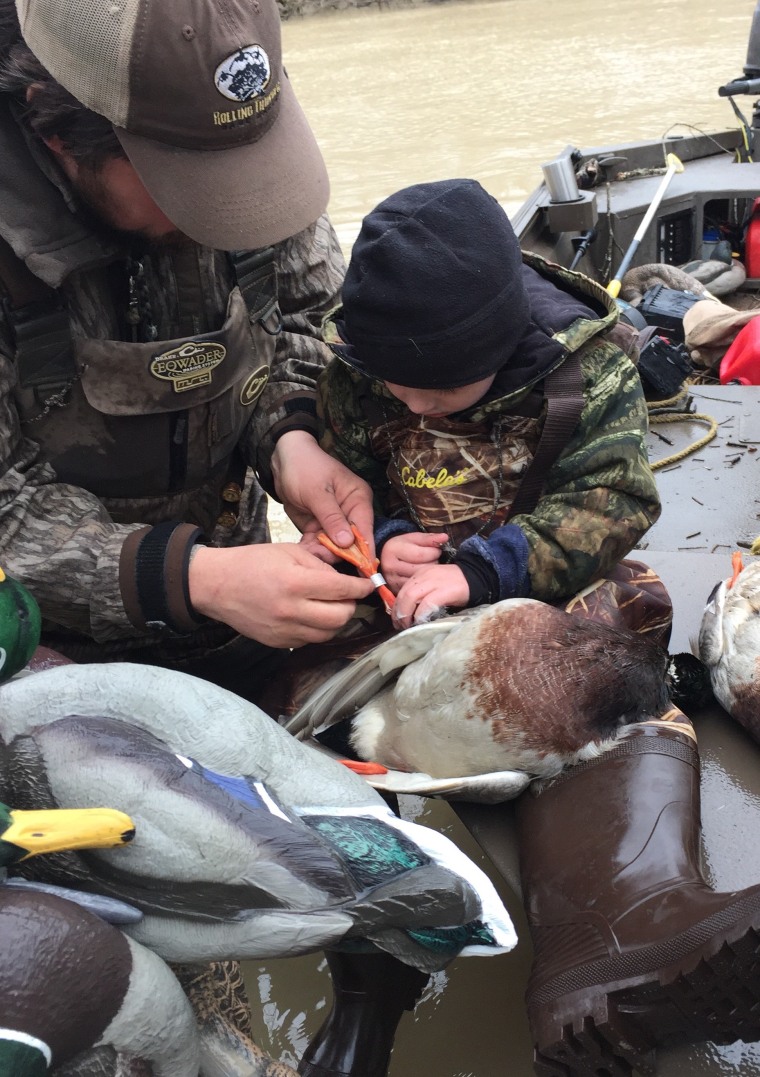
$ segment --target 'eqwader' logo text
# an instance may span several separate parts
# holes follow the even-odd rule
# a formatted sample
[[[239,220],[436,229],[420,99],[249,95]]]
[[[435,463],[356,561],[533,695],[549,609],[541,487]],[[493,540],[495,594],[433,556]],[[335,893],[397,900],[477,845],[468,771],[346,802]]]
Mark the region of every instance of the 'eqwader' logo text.
[[[209,384],[212,380],[212,372],[226,357],[226,347],[216,342],[189,342],[154,357],[150,365],[150,372],[154,377],[171,382],[175,392],[181,392]]]

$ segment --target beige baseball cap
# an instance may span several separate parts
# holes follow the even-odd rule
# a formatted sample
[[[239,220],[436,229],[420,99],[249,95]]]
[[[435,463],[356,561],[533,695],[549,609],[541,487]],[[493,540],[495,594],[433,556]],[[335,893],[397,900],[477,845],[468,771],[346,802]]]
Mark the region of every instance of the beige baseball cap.
[[[177,228],[201,244],[219,249],[247,249],[280,241],[314,222],[328,206],[329,184],[323,157],[282,65],[280,22],[276,0],[16,0],[22,36],[48,71],[83,104],[111,121],[128,157],[154,200]]]

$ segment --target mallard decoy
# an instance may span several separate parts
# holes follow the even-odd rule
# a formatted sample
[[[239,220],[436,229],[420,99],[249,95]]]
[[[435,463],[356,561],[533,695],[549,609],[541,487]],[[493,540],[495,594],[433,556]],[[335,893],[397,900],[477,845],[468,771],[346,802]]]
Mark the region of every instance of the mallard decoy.
[[[718,245],[722,250],[716,249],[711,258],[692,261],[681,267],[683,271],[701,283],[712,296],[719,297],[731,294],[739,289],[745,281],[747,276],[746,269],[740,260],[732,255],[730,243],[726,241]]]
[[[3,1027],[0,1031],[0,1073],[15,1077],[32,1077],[71,1063],[78,1074],[77,1061],[122,1057],[140,1059],[156,1077],[195,1077],[199,1071],[198,1033],[190,1005],[168,967],[154,954],[130,940],[101,916],[110,914],[124,922],[137,919],[126,906],[58,888],[36,886],[6,879],[0,890],[0,992]],[[19,811],[0,804],[0,875],[39,854],[55,854],[64,850],[121,846],[134,837],[133,821],[122,813],[108,809]],[[82,903],[98,910],[98,916]]]
[[[172,962],[288,956],[325,948],[374,946],[426,971],[442,968],[459,952],[503,952],[516,942],[510,921],[488,878],[446,838],[434,831],[397,818],[365,781],[330,758],[296,741],[258,708],[223,689],[183,673],[125,663],[65,666],[14,678],[0,688],[0,739],[4,744],[2,778],[19,804],[87,806],[107,798],[134,817],[138,837],[117,856],[107,851],[60,854],[24,871],[47,881],[124,899],[144,913],[141,923],[124,927],[130,936]]]
[[[131,818],[111,809],[16,811],[0,803],[0,994],[3,1001],[0,1037],[0,1073],[5,1077],[32,1077],[47,1072],[64,1077],[86,1073],[123,1077],[148,1071],[156,1077],[192,1077],[213,1072],[242,1077],[296,1077],[292,1068],[276,1062],[249,1041],[235,1036],[204,997],[203,975],[209,975],[208,966],[201,970],[192,1008],[174,973],[161,959],[111,926],[140,923],[141,912],[119,900],[59,886],[2,876],[33,856],[76,850],[122,846],[133,839],[135,832]]]
[[[9,1077],[32,1077],[72,1064],[70,1072],[117,1073],[117,1069],[80,1069],[77,1063],[96,1058],[115,1060],[117,1056],[141,1061],[155,1077],[195,1077],[199,1072],[198,1032],[191,1007],[167,965],[154,954],[126,937],[120,930],[75,903],[51,894],[1,888],[0,895],[0,995],[3,999],[0,1038],[0,1072]]]
[[[40,639],[41,619],[39,608],[36,602],[25,587],[9,576],[0,567],[0,683],[8,679],[24,667],[37,647]]]
[[[741,723],[756,740],[760,743],[760,560],[755,560],[744,566],[739,553],[733,557],[734,571],[732,577],[719,583],[710,595],[702,619],[698,640],[698,656],[708,670],[714,695],[729,714]]]
[[[329,743],[327,728],[347,718],[351,725],[350,743],[359,758],[389,767],[390,775],[370,778],[377,787],[493,801],[516,795],[534,778],[553,776],[565,766],[593,757],[615,745],[626,725],[665,713],[669,705],[665,676],[667,654],[642,636],[592,621],[531,599],[511,599],[413,627],[384,642],[328,681],[296,714],[286,727],[298,737],[322,736]]]

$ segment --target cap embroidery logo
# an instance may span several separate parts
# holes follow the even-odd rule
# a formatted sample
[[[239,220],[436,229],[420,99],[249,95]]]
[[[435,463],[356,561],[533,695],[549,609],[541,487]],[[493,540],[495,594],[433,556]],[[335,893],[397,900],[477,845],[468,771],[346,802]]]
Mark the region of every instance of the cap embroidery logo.
[[[254,44],[236,51],[219,64],[215,72],[215,84],[220,93],[232,101],[245,102],[263,94],[271,78],[271,68],[268,56],[260,45]]]
[[[243,103],[241,108],[213,112],[213,123],[217,126],[227,126],[247,120],[266,111],[281,92],[280,82],[268,89],[271,77],[271,65],[267,54],[260,45],[250,45],[227,57],[217,68],[215,74],[215,85],[219,92],[230,100]]]
[[[264,366],[257,370],[248,377],[241,388],[240,397],[240,401],[242,405],[247,406],[254,402],[261,394],[267,382],[269,375],[269,366]]]
[[[155,356],[150,365],[150,373],[158,379],[170,381],[175,392],[181,392],[208,384],[212,381],[212,372],[226,357],[226,348],[218,342],[195,342],[191,341]]]

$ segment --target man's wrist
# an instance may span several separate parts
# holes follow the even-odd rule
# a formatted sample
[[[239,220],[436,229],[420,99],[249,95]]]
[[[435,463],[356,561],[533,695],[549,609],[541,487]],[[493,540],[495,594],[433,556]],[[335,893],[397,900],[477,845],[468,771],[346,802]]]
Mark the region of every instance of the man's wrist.
[[[317,442],[316,435],[311,432],[299,427],[300,428],[293,428],[283,432],[278,438],[275,447],[273,455],[277,455],[278,450],[284,449],[285,445],[290,447],[300,441],[304,444]]]
[[[270,465],[275,491],[280,497],[277,487],[282,476],[283,466],[283,457],[300,447],[310,451],[315,447],[319,448],[316,436],[302,429],[291,429],[282,434],[275,445],[271,456]]]
[[[188,585],[190,605],[199,616],[215,619],[212,612],[218,605],[218,588],[214,581],[213,568],[217,551],[212,548],[196,544],[191,554],[188,569]]]

